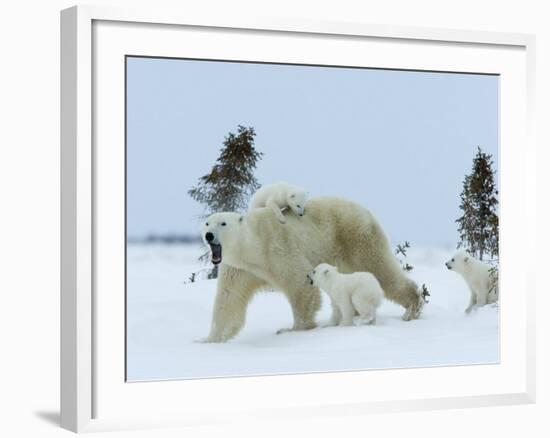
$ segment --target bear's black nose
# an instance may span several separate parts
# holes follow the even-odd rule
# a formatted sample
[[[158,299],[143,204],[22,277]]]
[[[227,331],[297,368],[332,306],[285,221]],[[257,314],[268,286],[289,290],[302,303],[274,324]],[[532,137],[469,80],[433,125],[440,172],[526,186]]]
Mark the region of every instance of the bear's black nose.
[[[209,232],[208,231],[205,235],[205,238],[207,242],[211,242],[214,238],[214,237],[213,233]]]

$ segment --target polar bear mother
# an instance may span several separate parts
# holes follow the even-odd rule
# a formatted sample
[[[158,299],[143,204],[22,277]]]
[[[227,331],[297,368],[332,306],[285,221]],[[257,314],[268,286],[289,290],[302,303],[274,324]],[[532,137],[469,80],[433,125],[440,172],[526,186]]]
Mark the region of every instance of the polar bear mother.
[[[217,213],[208,217],[203,225],[202,236],[210,246],[212,253],[212,262],[220,265],[211,331],[205,342],[224,342],[234,337],[244,325],[247,305],[256,292],[270,287],[283,292],[291,305],[295,325],[289,330],[305,330],[315,327],[315,316],[321,305],[320,290],[308,282],[307,275],[319,263],[328,263],[335,266],[343,273],[366,271],[373,273],[382,287],[387,298],[401,305],[406,309],[403,320],[417,319],[425,302],[417,285],[405,275],[391,249],[384,231],[371,213],[360,206],[342,198],[313,198],[306,204],[307,214],[302,217],[287,213],[286,225],[281,225],[270,209],[260,208],[243,215],[236,213]]]

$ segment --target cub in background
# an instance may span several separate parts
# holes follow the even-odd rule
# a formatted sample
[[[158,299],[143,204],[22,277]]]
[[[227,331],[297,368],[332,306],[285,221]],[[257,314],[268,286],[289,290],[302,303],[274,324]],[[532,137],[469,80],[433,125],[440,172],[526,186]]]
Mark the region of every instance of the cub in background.
[[[487,304],[494,303],[498,301],[498,279],[497,271],[491,266],[476,259],[465,252],[458,252],[453,258],[445,263],[447,268],[456,272],[462,276],[466,282],[470,290],[470,301],[469,306],[464,311],[469,314],[471,311]]]

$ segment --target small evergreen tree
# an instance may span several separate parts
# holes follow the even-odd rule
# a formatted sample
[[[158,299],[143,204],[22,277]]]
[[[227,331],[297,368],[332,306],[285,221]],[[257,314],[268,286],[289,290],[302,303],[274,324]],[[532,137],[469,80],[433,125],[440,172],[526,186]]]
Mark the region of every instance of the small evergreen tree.
[[[463,214],[457,220],[460,239],[457,248],[464,247],[471,254],[477,256],[481,261],[487,254],[493,257],[498,254],[498,246],[499,222],[497,213],[498,205],[497,191],[495,181],[495,172],[492,168],[493,164],[492,155],[483,152],[479,147],[473,162],[471,174],[464,177],[460,208]]]
[[[246,127],[239,125],[237,135],[231,132],[225,137],[219,157],[209,173],[199,178],[199,183],[187,192],[190,196],[205,207],[205,216],[213,213],[227,211],[241,211],[246,209],[250,197],[260,186],[254,175],[254,171],[263,154],[255,149],[254,140],[256,134],[253,127]],[[208,279],[217,278],[218,267],[214,266],[208,274]],[[198,259],[205,262],[208,258],[209,252],[207,251]]]
[[[246,209],[249,197],[259,188],[259,184],[254,176],[254,171],[263,154],[255,149],[254,144],[255,133],[254,128],[239,125],[237,135],[231,132],[225,137],[221,151],[216,163],[209,173],[199,178],[199,184],[188,191],[189,195],[198,202],[204,205],[207,215],[217,212],[228,211],[241,211]]]
[[[405,259],[407,256],[407,251],[410,247],[410,243],[407,241],[405,241],[404,244],[397,244],[395,251],[396,256],[397,255],[402,255]],[[414,269],[414,267],[407,262],[403,262],[403,260],[402,259],[398,257],[399,262],[401,265],[403,270],[407,272],[408,272]]]

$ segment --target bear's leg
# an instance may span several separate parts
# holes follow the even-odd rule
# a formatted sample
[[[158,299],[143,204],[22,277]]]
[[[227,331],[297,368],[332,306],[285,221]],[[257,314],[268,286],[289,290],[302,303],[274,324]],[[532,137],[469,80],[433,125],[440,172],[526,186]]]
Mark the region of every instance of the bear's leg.
[[[376,276],[384,292],[385,297],[389,300],[394,302],[404,307],[405,311],[402,317],[403,321],[408,321],[419,318],[425,303],[421,289],[417,286],[415,282],[408,278],[404,275],[400,266],[396,262],[394,258],[387,258],[385,268],[378,265],[374,269],[368,270]]]
[[[475,306],[477,301],[477,299],[476,295],[474,291],[470,289],[470,301],[468,306],[465,310],[465,314],[469,314]]]
[[[331,298],[332,315],[328,323],[324,324],[323,327],[328,327],[337,326],[340,322],[342,315],[339,307],[335,300]]]
[[[267,200],[266,205],[267,208],[271,208],[276,216],[280,223],[285,224],[286,222],[285,218],[281,211],[281,207],[272,199],[271,198]]]
[[[476,306],[475,304],[474,309],[484,306],[488,303],[487,302],[488,294],[486,289],[484,289],[478,290],[480,289],[476,290]]]
[[[376,314],[376,307],[372,306],[366,294],[358,293],[354,293],[351,298],[354,307],[359,314],[361,324],[369,324],[375,322]]]
[[[418,319],[420,315],[423,305],[423,299],[419,296],[417,297],[413,297],[413,302],[407,306],[405,312],[402,317],[402,320],[406,321],[410,321],[414,319]]]
[[[308,330],[316,327],[315,315],[320,308],[321,302],[320,292],[318,288],[308,287],[303,289],[291,290],[285,291],[285,295],[290,303],[292,309],[294,320],[294,324],[292,328],[288,329],[281,329],[277,331],[277,335],[283,333],[290,331]]]
[[[349,326],[353,325],[353,318],[355,314],[355,310],[350,297],[346,296],[342,298],[339,304],[340,311],[342,315],[341,322],[340,320],[339,326]]]
[[[245,271],[227,266],[221,264],[218,276],[218,288],[213,311],[213,316],[210,335],[201,342],[225,342],[237,335],[245,323],[246,311],[249,302],[254,293],[259,289],[266,286],[265,282]]]
[[[374,309],[369,309],[369,310],[364,313],[364,314],[360,315],[359,322],[359,324],[364,325],[374,325],[376,322],[376,313]]]
[[[485,290],[481,290],[483,291],[478,291],[477,296],[477,305],[479,306],[483,306],[487,304],[487,291]]]
[[[405,314],[409,313],[410,317],[409,319],[404,318],[404,320],[409,320],[418,319],[420,316],[425,303],[424,298],[423,300],[422,296],[418,293],[415,294],[417,295],[412,297],[413,302],[407,309],[405,313]]]

